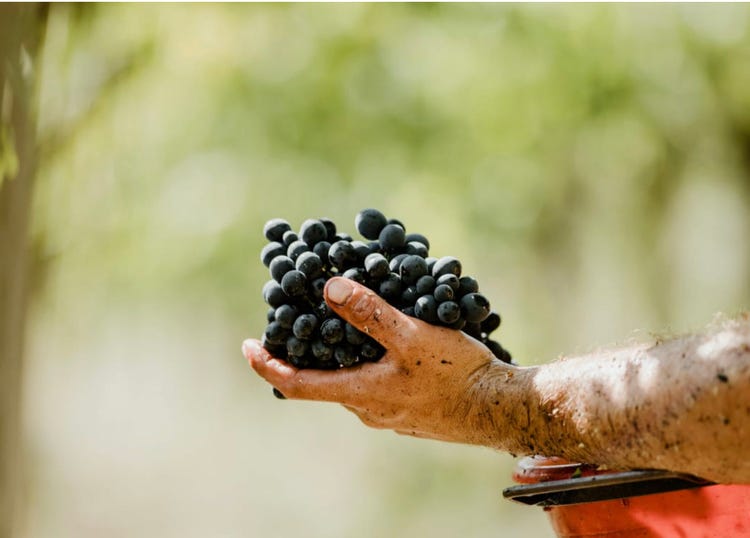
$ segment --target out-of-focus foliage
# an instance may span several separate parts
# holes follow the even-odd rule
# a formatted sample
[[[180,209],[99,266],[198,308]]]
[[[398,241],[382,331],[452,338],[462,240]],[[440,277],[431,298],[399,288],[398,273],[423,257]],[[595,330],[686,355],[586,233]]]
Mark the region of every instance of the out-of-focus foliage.
[[[44,153],[34,212],[39,257],[27,395],[28,434],[35,454],[28,536],[385,536],[496,536],[504,532],[548,533],[541,511],[505,504],[498,493],[509,483],[510,458],[475,448],[453,447],[368,431],[336,407],[273,401],[268,388],[250,374],[238,351],[242,338],[260,334],[266,312],[258,293],[268,274],[258,260],[264,220],[281,215],[296,225],[309,216],[330,216],[351,232],[356,211],[375,206],[431,238],[434,254],[459,256],[506,319],[497,335],[523,365],[631,337],[635,331],[690,330],[708,322],[717,311],[732,313],[748,306],[750,251],[750,11],[746,5],[388,5],[52,5],[41,71],[39,135]]]

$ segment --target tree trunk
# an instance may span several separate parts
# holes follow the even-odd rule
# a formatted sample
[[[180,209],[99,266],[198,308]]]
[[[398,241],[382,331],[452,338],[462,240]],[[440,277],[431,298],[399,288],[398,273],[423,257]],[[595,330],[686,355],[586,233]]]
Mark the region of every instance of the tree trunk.
[[[20,410],[25,322],[28,300],[29,250],[29,227],[32,192],[37,159],[35,108],[34,104],[36,61],[46,19],[46,6],[38,5],[0,4],[0,538],[11,537],[17,530],[20,509],[19,494],[23,485],[21,473],[22,465]]]

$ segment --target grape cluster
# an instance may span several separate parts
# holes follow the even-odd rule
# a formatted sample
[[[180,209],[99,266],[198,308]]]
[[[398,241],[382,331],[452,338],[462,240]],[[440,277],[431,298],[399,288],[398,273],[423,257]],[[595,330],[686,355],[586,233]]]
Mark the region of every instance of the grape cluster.
[[[490,333],[499,327],[502,318],[493,311],[474,278],[463,275],[459,259],[449,256],[438,258],[429,256],[429,241],[423,234],[406,233],[403,223],[395,219],[388,219],[377,209],[365,209],[356,216],[355,227],[367,241],[354,240],[349,234],[338,232],[334,222],[326,218],[305,220],[298,232],[293,231],[289,223],[279,218],[268,221],[263,228],[268,242],[261,252],[261,261],[269,268],[271,279],[263,286],[263,297],[269,307],[262,343],[269,352],[299,368],[332,369],[380,359],[385,351],[376,341],[336,315],[324,301],[323,292],[326,281],[333,276],[343,276],[366,286],[404,313],[429,323],[460,330],[484,343],[501,361],[510,362],[512,357],[499,343],[489,338]]]

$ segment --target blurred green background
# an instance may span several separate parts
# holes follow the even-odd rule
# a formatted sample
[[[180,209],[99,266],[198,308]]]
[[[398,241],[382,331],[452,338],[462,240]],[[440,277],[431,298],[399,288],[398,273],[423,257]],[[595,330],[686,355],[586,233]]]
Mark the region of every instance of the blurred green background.
[[[274,400],[265,382],[253,375],[239,351],[243,338],[262,334],[266,310],[259,293],[268,273],[259,261],[264,221],[280,215],[297,227],[307,217],[329,216],[350,233],[357,210],[375,206],[431,239],[433,254],[459,256],[505,319],[497,336],[521,364],[532,364],[661,331],[690,331],[708,323],[717,312],[734,313],[750,305],[750,11],[748,5],[52,5],[45,21],[45,41],[37,57],[39,162],[32,209],[33,272],[24,373],[23,420],[27,476],[22,535],[27,537],[238,536],[374,537],[552,536],[543,511],[502,501],[501,490],[511,484],[512,457],[483,449],[404,438],[368,429],[338,406]]]

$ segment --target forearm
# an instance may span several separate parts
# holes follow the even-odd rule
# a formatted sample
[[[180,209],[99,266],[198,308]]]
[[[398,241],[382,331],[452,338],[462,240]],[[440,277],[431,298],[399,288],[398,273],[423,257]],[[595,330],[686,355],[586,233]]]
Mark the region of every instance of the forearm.
[[[652,345],[635,345],[611,351],[601,351],[582,357],[567,358],[543,366],[511,370],[495,364],[490,372],[495,394],[503,397],[485,403],[484,407],[493,409],[492,427],[499,426],[495,446],[519,454],[538,454],[563,456],[572,460],[606,465],[612,468],[658,468],[686,472],[721,482],[750,482],[750,362],[750,322],[733,322],[701,335],[682,338]],[[484,398],[492,400],[494,396],[491,390]]]

